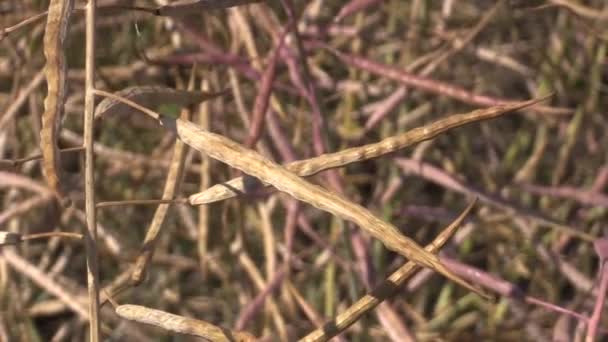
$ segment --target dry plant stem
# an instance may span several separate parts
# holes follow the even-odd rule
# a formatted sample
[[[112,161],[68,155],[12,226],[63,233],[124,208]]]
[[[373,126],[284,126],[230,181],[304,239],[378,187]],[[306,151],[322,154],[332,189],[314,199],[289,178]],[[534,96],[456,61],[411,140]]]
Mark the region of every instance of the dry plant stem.
[[[46,233],[42,233],[30,234],[22,236],[22,241],[29,240],[43,239],[47,238],[56,237],[72,239],[76,240],[80,240],[84,239],[82,234],[66,232],[48,232]]]
[[[503,5],[503,1],[496,1],[495,5],[488,11],[484,14],[482,18],[465,36],[459,43],[458,45],[454,44],[452,48],[447,51],[431,61],[425,68],[421,75],[421,76],[425,76],[433,70],[435,70],[438,65],[449,59],[449,58],[463,49],[490,23],[495,16],[498,11]]]
[[[302,227],[301,230],[320,246],[328,251],[334,258],[336,256],[328,245],[329,244],[311,229],[306,229],[312,226],[305,217],[299,214],[301,206],[297,200],[293,199],[281,198],[283,205],[287,210],[285,225],[283,230],[286,250],[286,255],[283,262],[289,266],[293,251],[294,238],[298,227]],[[268,134],[275,143],[275,146],[284,161],[291,162],[296,160],[296,154],[290,141],[278,123],[278,119],[273,111],[269,111],[267,120]],[[343,267],[345,262],[339,262]]]
[[[393,273],[370,293],[364,296],[346,310],[331,321],[327,323],[320,329],[315,330],[303,338],[298,341],[303,342],[314,342],[327,341],[343,331],[356,322],[362,316],[373,309],[384,300],[393,296],[402,284],[417,271],[417,264],[410,261]],[[435,253],[443,247],[447,241],[456,231],[475,205],[476,200],[473,200],[462,213],[435,238],[433,242],[425,247],[428,252]]]
[[[147,232],[139,255],[136,260],[131,277],[131,283],[135,286],[139,285],[145,278],[147,269],[154,252],[154,251],[162,225],[164,222],[169,208],[169,204],[162,204],[157,207]],[[182,141],[176,140],[174,145],[170,168],[169,168],[166,179],[162,197],[163,200],[172,200],[179,190],[179,186],[183,177],[185,158],[188,148]],[[182,109],[180,118],[188,121],[192,118],[190,109]],[[194,86],[194,80],[196,73],[196,67],[193,67],[189,84],[188,89],[191,93]]]
[[[42,128],[40,134],[40,141],[43,158],[43,169],[49,185],[56,194],[63,205],[69,204],[69,199],[65,198],[61,184],[61,172],[60,157],[57,144],[66,95],[66,86],[67,68],[65,58],[65,49],[64,44],[67,34],[71,14],[75,0],[50,0],[44,42],[44,53],[46,58],[45,73],[48,92],[44,102],[45,111],[42,117]]]
[[[202,0],[196,1],[189,0],[185,1],[179,1],[175,3],[155,8],[147,8],[145,7],[113,5],[101,7],[99,9],[111,11],[122,11],[127,10],[144,12],[158,16],[178,16],[190,14],[194,11],[209,10],[226,8],[263,1],[264,0],[222,0],[218,1],[214,0]],[[7,35],[19,29],[44,18],[49,13],[45,11],[28,18],[10,27],[0,28],[0,42]],[[80,7],[76,10],[83,10]]]
[[[308,318],[316,327],[320,329],[323,325],[323,321],[320,314],[316,312],[313,306],[309,304],[293,285],[293,284],[286,280],[286,286],[291,295],[293,296],[301,310],[303,311]],[[336,342],[347,342],[346,337],[338,336],[334,338]]]
[[[121,305],[116,308],[116,312],[121,318],[155,326],[176,333],[191,335],[203,338],[209,341],[226,342],[242,342],[255,341],[255,337],[245,332],[235,332],[225,329],[219,327],[206,322],[173,314],[166,312],[137,305]]]
[[[97,4],[96,0],[88,0],[86,11],[86,29],[85,78],[85,97],[84,130],[83,136],[85,151],[85,206],[86,220],[85,241],[87,265],[87,277],[90,321],[89,336],[91,342],[96,342],[100,340],[99,291],[99,278],[97,244],[96,212],[95,201],[95,186],[94,143],[94,113],[95,49],[96,8]]]
[[[11,160],[0,160],[0,164],[5,165],[12,167],[15,167],[27,162],[41,159],[43,158],[41,154],[38,154],[27,157]],[[84,150],[84,147],[80,146],[76,147],[75,147],[60,149],[59,152],[62,153],[79,152]]]
[[[256,97],[253,110],[250,129],[244,145],[249,148],[253,148],[259,139],[262,133],[265,121],[265,118],[269,103],[272,91],[272,87],[276,74],[276,68],[279,55],[282,48],[284,39],[281,38],[278,45],[272,55],[264,72],[260,81],[260,89]]]
[[[453,115],[425,126],[420,127],[386,139],[376,143],[347,149],[338,152],[326,154],[313,158],[287,164],[285,168],[303,177],[310,176],[325,170],[344,166],[353,163],[379,157],[396,151],[420,142],[431,139],[449,130],[471,123],[486,120],[533,105],[547,98],[543,98],[507,105],[498,106],[485,109],[476,110],[469,113]],[[255,180],[245,177],[240,177],[211,187],[203,192],[191,195],[189,198],[190,204],[197,205],[219,201],[255,191],[258,187]]]
[[[339,59],[347,64],[386,78],[394,80],[408,86],[419,89],[453,98],[472,105],[487,106],[492,106],[513,104],[518,102],[512,100],[479,95],[454,85],[409,73],[404,70],[357,56],[343,53],[325,44],[321,43],[322,46],[333,54]],[[572,110],[568,108],[560,108],[544,106],[536,106],[534,109],[535,112],[546,114],[571,114]]]
[[[273,274],[273,278],[268,281],[266,288],[259,293],[254,299],[241,310],[234,326],[236,330],[243,330],[246,326],[248,322],[252,320],[261,309],[267,297],[277,290],[282,283],[286,275],[287,267],[283,266]]]
[[[160,122],[161,120],[161,115],[145,107],[134,102],[119,95],[110,93],[102,90],[97,89],[93,89],[93,94],[101,96],[111,98],[119,102],[121,102],[130,106],[143,112],[150,117]]]
[[[198,226],[197,249],[202,276],[206,278],[208,274],[208,247],[209,226],[210,218],[208,206],[199,206],[198,211]],[[208,188],[211,182],[211,171],[210,158],[202,153],[201,155],[200,172],[199,171],[200,185],[199,189],[204,189]],[[211,115],[208,102],[199,105],[198,116],[199,114],[199,123],[203,129],[210,129]],[[200,87],[201,91],[206,91],[209,87],[209,82],[206,80],[202,80]]]
[[[7,35],[19,29],[44,18],[47,14],[46,10],[45,12],[43,12],[28,18],[10,27],[3,28],[0,28],[0,42]]]
[[[298,28],[298,18],[295,12],[294,5],[292,0],[282,0],[280,1],[286,12],[289,19],[288,24],[293,35],[297,52],[297,60],[298,64],[295,67],[296,71],[301,69],[301,75],[299,75],[302,81],[304,88],[304,95],[311,107],[312,111],[312,121],[313,147],[316,154],[320,155],[325,153],[326,148],[325,144],[326,134],[323,134],[326,130],[323,113],[322,115],[318,94],[315,83],[313,82],[309,68],[305,50],[302,43]],[[333,172],[329,174],[329,180],[332,186],[337,190],[341,188],[338,175]]]
[[[319,186],[311,184],[277,164],[267,159],[255,151],[245,149],[240,145],[222,136],[208,132],[189,122],[162,117],[161,122],[164,127],[177,133],[181,140],[192,147],[216,159],[272,185],[279,190],[316,207],[358,225],[383,243],[386,247],[423,266],[431,268],[464,287],[485,297],[484,293],[464,282],[453,274],[440,263],[435,255],[427,252],[409,238],[401,234],[396,227],[376,217],[367,209]]]
[[[324,324],[319,313],[315,310],[313,306],[309,304],[301,293],[294,286],[288,279],[285,285],[288,290],[294,298],[298,304],[300,308],[305,314],[310,322],[312,322],[315,326],[320,327]]]
[[[141,111],[160,122],[167,129],[175,132],[182,141],[193,148],[248,174],[272,185],[279,190],[288,194],[295,198],[356,224],[376,238],[383,242],[386,247],[423,266],[433,269],[453,281],[483,297],[488,297],[485,293],[456,277],[438,261],[437,256],[427,252],[411,239],[401,234],[396,227],[376,217],[367,209],[319,186],[311,184],[277,164],[267,159],[258,153],[244,148],[240,145],[220,135],[205,131],[193,123],[162,117],[157,113],[124,98],[99,90],[95,90],[96,94],[112,97]]]
[[[269,281],[274,275],[278,271],[277,266],[277,244],[271,217],[274,204],[272,203],[276,203],[276,199],[272,199],[266,202],[261,202],[257,204],[257,216],[259,217],[260,223],[256,225],[262,240],[263,250],[265,262],[265,278]]]
[[[235,247],[234,253],[238,255],[238,260],[241,266],[258,289],[260,291],[264,291],[269,287],[262,275],[261,271],[257,268],[255,263],[248,254],[242,247],[242,238],[238,237],[236,243],[232,245]],[[280,312],[277,304],[273,297],[267,297],[267,305],[278,335],[282,341],[288,340],[284,319]]]
[[[161,205],[174,204],[188,204],[187,199],[171,199],[161,200],[154,199],[152,200],[132,200],[116,201],[112,201],[100,202],[96,204],[96,208],[105,208],[115,206],[120,206],[141,205],[156,205],[163,204]]]

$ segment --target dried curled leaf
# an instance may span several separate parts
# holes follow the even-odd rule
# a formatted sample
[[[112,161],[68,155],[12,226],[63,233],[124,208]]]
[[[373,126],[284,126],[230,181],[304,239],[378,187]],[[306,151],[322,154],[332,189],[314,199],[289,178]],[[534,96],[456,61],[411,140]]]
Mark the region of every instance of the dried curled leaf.
[[[208,92],[181,90],[166,87],[156,86],[135,86],[126,88],[115,93],[117,95],[148,107],[156,107],[165,104],[176,104],[184,107],[202,102],[217,97],[227,94],[227,90],[216,92]],[[96,106],[95,115],[96,120],[106,115],[127,115],[137,111],[129,106],[114,99],[107,97]]]

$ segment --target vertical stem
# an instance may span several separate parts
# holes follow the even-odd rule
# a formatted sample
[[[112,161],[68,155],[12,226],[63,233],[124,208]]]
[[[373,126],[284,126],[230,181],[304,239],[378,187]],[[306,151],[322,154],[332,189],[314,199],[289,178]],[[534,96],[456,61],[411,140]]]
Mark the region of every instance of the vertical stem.
[[[199,258],[199,262],[202,274],[206,279],[208,267],[208,246],[209,224],[209,205],[203,205],[198,208],[199,215],[198,220],[199,234],[197,243]],[[207,155],[201,153],[200,176],[200,189],[206,189],[210,187],[211,181],[210,176],[211,172],[210,159]],[[210,128],[210,106],[208,101],[199,105],[199,123],[202,128],[209,130]],[[201,83],[200,90],[204,91],[208,91],[210,87],[207,80],[203,80]]]
[[[96,241],[97,236],[96,225],[96,217],[94,185],[94,165],[93,136],[94,114],[94,80],[95,58],[95,32],[96,0],[89,0],[86,10],[86,35],[85,78],[85,102],[84,125],[85,169],[85,202],[86,220],[87,228],[84,235],[85,240],[87,263],[87,277],[89,304],[90,326],[90,341],[95,342],[99,341],[99,285],[98,259]]]

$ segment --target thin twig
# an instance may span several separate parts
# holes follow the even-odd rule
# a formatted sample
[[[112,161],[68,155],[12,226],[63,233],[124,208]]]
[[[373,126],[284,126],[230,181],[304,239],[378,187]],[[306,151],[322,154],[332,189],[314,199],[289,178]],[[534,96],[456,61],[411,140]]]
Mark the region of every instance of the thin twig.
[[[96,204],[96,208],[104,208],[116,206],[123,206],[144,205],[148,205],[171,204],[188,204],[187,199],[153,199],[151,200],[130,200],[112,201],[108,201],[100,202]]]
[[[131,277],[132,285],[136,286],[142,282],[145,278],[147,270],[155,249],[156,243],[169,208],[169,204],[160,204],[157,208],[145,236],[140,253],[136,260]],[[173,153],[171,160],[171,165],[167,174],[162,196],[162,200],[172,200],[178,192],[183,177],[185,158],[188,148],[182,141],[176,140],[174,144]],[[196,65],[192,68],[188,88],[188,92],[193,93],[196,74]],[[191,120],[192,113],[189,108],[183,108],[179,117],[184,120]]]
[[[42,69],[35,75],[24,89],[20,91],[16,99],[12,100],[11,103],[5,111],[0,119],[0,132],[4,129],[8,123],[13,121],[14,118],[23,105],[29,97],[42,83],[45,79],[45,69]]]
[[[22,158],[14,159],[6,159],[0,160],[0,165],[6,165],[12,167],[16,167],[24,163],[28,162],[42,159],[42,154],[36,154],[31,156]],[[78,146],[76,147],[66,148],[58,150],[61,153],[67,153],[84,151],[86,149],[82,146]]]
[[[97,246],[96,210],[95,205],[95,185],[94,142],[94,112],[95,56],[95,44],[96,14],[97,0],[89,0],[86,9],[86,42],[85,65],[85,98],[84,131],[83,135],[85,151],[85,203],[86,221],[85,240],[87,264],[87,276],[89,303],[90,327],[90,342],[96,342],[100,341],[99,302],[99,278]]]

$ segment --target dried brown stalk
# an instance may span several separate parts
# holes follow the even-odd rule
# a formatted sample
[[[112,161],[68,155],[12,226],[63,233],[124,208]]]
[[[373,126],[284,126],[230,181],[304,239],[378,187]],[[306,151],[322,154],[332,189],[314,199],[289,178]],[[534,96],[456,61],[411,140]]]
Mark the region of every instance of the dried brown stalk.
[[[327,323],[321,328],[310,333],[298,341],[303,342],[316,342],[327,341],[346,329],[357,321],[363,315],[373,309],[384,300],[393,296],[401,285],[411,276],[417,271],[417,265],[411,261],[407,263],[394,272],[384,281],[371,292],[360,299],[346,310],[331,321]],[[457,230],[476,203],[474,199],[461,214],[437,236],[433,242],[425,247],[428,252],[433,253],[437,252]]]
[[[328,169],[340,167],[353,163],[379,157],[396,151],[420,142],[431,139],[449,130],[471,123],[491,119],[507,113],[531,106],[548,98],[544,97],[538,99],[512,104],[476,110],[469,113],[453,115],[425,126],[420,127],[395,136],[390,137],[376,143],[348,149],[333,153],[326,154],[306,160],[298,161],[285,165],[286,169],[304,177],[309,176]],[[259,182],[249,177],[239,177],[212,187],[202,192],[191,195],[188,201],[193,205],[197,205],[215,202],[251,192],[258,188]]]
[[[246,173],[272,185],[279,190],[288,194],[297,199],[358,225],[383,243],[386,247],[423,266],[431,268],[464,287],[485,297],[484,293],[456,277],[438,261],[436,256],[425,251],[411,239],[401,234],[397,228],[375,216],[367,209],[319,186],[309,183],[302,178],[271,161],[254,151],[246,149],[240,145],[222,136],[205,131],[194,124],[186,121],[167,118],[161,118],[162,125],[168,129],[176,132],[181,140],[192,147],[210,156]]]
[[[44,18],[47,14],[47,12],[43,12],[28,18],[10,27],[2,28],[0,28],[0,41],[9,34],[19,29],[28,25]]]
[[[22,238],[23,241],[27,240],[44,239],[44,238],[57,237],[78,240],[82,240],[83,238],[82,234],[66,232],[62,232],[54,231],[56,232],[51,232],[31,234],[23,235]]]
[[[169,204],[160,204],[155,211],[154,216],[147,231],[140,254],[135,263],[131,277],[131,283],[135,286],[139,284],[145,279],[147,268],[153,255],[156,244],[162,225],[164,222],[169,208]],[[174,146],[170,166],[167,174],[162,197],[163,200],[169,200],[174,199],[175,195],[179,190],[179,186],[183,177],[185,157],[188,150],[186,145],[182,141],[176,140]],[[179,100],[180,105],[186,106],[192,103],[184,103],[184,101],[192,101],[194,98],[198,102],[208,98],[211,93],[199,92],[192,91],[197,67],[193,67],[187,91],[173,90],[166,92],[151,92],[150,94],[157,93],[152,97],[161,98],[166,94],[171,96],[180,94],[174,100]],[[179,117],[183,120],[191,120],[191,109],[183,108]],[[133,109],[121,103],[114,107],[123,106],[127,109]],[[145,99],[143,102],[148,103]]]
[[[205,278],[208,274],[209,263],[208,260],[208,240],[210,229],[210,211],[208,206],[198,206],[198,227],[197,248],[199,259],[200,270]],[[210,158],[203,154],[202,153],[199,174],[200,182],[199,189],[207,189],[211,183],[211,167]],[[205,102],[198,107],[199,123],[203,129],[209,129],[210,125],[211,117],[209,102]],[[209,83],[206,79],[201,81],[200,89],[204,91],[209,88]]]
[[[0,164],[4,167],[9,167],[13,168],[27,162],[42,159],[42,154],[36,154],[31,156],[12,160],[8,159],[0,160]],[[84,147],[80,146],[75,147],[60,149],[59,152],[60,153],[79,152],[84,150]]]
[[[86,226],[84,232],[87,272],[87,283],[89,311],[89,341],[94,342],[100,341],[100,328],[99,273],[97,245],[97,223],[95,201],[95,174],[94,151],[94,106],[95,63],[96,25],[96,18],[97,0],[88,0],[85,15],[86,22],[85,43],[85,100],[83,134],[85,153],[85,177],[84,181]]]

